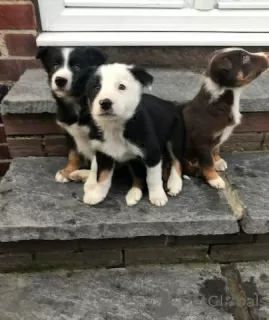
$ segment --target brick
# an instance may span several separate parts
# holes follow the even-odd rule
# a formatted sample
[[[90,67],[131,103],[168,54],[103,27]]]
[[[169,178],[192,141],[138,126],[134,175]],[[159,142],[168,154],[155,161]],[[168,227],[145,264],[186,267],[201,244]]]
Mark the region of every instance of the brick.
[[[251,244],[246,244],[224,245],[213,245],[211,249],[210,256],[213,261],[218,262],[224,263],[233,262],[243,261],[262,260],[269,259],[268,243],[255,243]]]
[[[7,34],[6,33],[5,38],[6,45],[8,49],[9,55],[14,56],[35,56],[37,50],[35,36],[32,34]]]
[[[63,133],[57,124],[56,124],[54,115],[46,114],[41,114],[43,115],[37,114],[38,115],[32,114],[26,114],[22,115],[12,114],[7,115],[3,115],[3,121],[5,128],[6,133],[8,136],[15,135],[37,135],[56,134]]]
[[[172,246],[178,246],[199,245],[219,244],[242,243],[249,243],[254,242],[254,238],[253,235],[251,235],[243,233],[239,233],[237,234],[226,235],[208,236],[199,236],[179,237],[169,236],[167,241],[167,245]]]
[[[26,240],[28,241],[8,242],[0,242],[0,253],[31,253],[35,252],[68,251],[78,251],[79,249],[78,240],[69,240],[65,241],[61,240],[53,240],[49,241],[43,240]]]
[[[242,122],[242,124],[236,128],[235,132],[269,132],[269,113],[267,112],[250,112],[248,113],[243,113]]]
[[[262,148],[262,144],[263,134],[261,133],[235,133],[230,137],[228,141],[221,146],[221,150],[225,152],[229,152],[236,151],[236,152],[249,151],[261,150]]]
[[[0,159],[10,159],[10,155],[9,150],[7,144],[0,144]]]
[[[6,172],[9,168],[11,162],[8,160],[0,160],[0,176],[4,176]]]
[[[29,267],[32,263],[32,256],[29,254],[0,254],[0,272],[4,272],[8,271],[22,267]]]
[[[269,133],[266,133],[264,138],[263,147],[265,150],[269,150]]]
[[[0,71],[1,69],[0,77],[0,81],[4,81],[8,80],[13,81],[17,81],[23,72],[27,69],[34,69],[42,67],[39,61],[34,59],[32,60],[12,60],[6,59],[8,60],[0,60]]]
[[[44,266],[64,266],[89,267],[107,267],[120,266],[122,263],[122,255],[120,250],[100,250],[96,251],[75,252],[71,251],[67,252],[62,251],[58,252],[36,252],[36,264]]]
[[[66,140],[65,136],[47,136],[45,137],[44,138],[44,148],[45,146],[46,154],[49,156],[66,156],[67,154],[67,147]]]
[[[8,137],[7,139],[7,143],[9,147],[11,157],[14,158],[18,157],[37,156],[44,156],[45,154],[43,150],[42,149],[42,139],[39,137],[22,137],[24,138],[18,137]]]
[[[31,4],[0,4],[0,29],[35,29],[36,27],[34,10],[33,9],[33,5]]]
[[[4,128],[4,125],[0,123],[0,144],[3,143],[7,142],[6,141],[6,136]]]
[[[185,246],[174,248],[170,247],[162,248],[155,247],[157,248],[127,249],[124,250],[125,254],[125,264],[128,265],[149,264],[154,263],[168,264],[173,263],[179,263],[183,261],[206,261],[207,257],[208,246]]]
[[[156,247],[164,247],[165,245],[165,241],[166,237],[165,236],[162,236],[158,237],[139,237],[135,238],[113,239],[93,240],[83,239],[79,240],[79,246],[81,250],[94,249],[117,249],[133,248]]]
[[[265,242],[269,244],[269,234],[258,234],[260,235],[255,235],[255,238],[256,242]]]

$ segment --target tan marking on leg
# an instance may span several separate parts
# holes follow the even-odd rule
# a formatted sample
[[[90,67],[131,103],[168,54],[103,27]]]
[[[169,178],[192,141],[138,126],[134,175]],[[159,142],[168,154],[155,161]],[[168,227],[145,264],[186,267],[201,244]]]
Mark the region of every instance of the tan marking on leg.
[[[73,150],[69,152],[68,157],[68,161],[66,167],[60,170],[61,175],[68,179],[69,179],[69,174],[76,170],[78,170],[80,166],[80,158],[79,154],[75,151],[73,151]]]
[[[105,170],[101,172],[100,173],[98,180],[98,183],[101,183],[107,180],[110,174],[110,171],[109,170]]]
[[[221,159],[220,154],[219,156],[220,150],[220,149],[221,148],[217,147],[215,148],[214,148],[212,153],[214,161],[217,161]]]
[[[181,178],[182,175],[182,170],[180,162],[178,160],[174,159],[172,163],[172,165],[175,169],[177,173]]]
[[[142,190],[143,188],[143,180],[135,176],[133,176],[133,180],[132,187],[134,188],[138,188]]]
[[[202,171],[204,176],[207,181],[214,180],[218,178],[219,176],[214,167],[210,168],[202,168]]]

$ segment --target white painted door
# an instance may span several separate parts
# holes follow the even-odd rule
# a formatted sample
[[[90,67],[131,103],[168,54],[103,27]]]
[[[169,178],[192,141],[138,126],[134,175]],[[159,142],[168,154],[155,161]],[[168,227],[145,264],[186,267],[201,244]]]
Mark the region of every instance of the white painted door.
[[[184,0],[65,0],[64,2],[66,7],[71,7],[82,8],[80,7],[94,8],[98,7],[105,8],[184,8]]]
[[[97,45],[215,45],[269,45],[269,0],[143,0],[38,0],[43,32],[37,39],[38,45],[83,45],[90,43]]]
[[[245,9],[252,10],[256,10],[269,9],[269,0],[219,0],[218,3],[218,8],[221,9],[240,9],[247,10]]]

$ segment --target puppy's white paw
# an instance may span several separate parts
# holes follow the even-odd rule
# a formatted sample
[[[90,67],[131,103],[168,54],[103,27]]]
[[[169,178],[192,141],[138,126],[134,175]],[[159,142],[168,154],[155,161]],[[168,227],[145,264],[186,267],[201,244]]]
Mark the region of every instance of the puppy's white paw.
[[[81,170],[77,170],[72,172],[72,173],[69,174],[69,179],[74,181],[78,181],[85,182],[89,176],[90,174],[90,170],[86,170],[82,169]]]
[[[151,203],[156,206],[163,206],[167,203],[168,199],[166,194],[162,187],[158,189],[152,190],[149,191],[149,198]]]
[[[213,187],[213,188],[220,189],[224,189],[225,187],[225,182],[219,175],[218,178],[217,178],[213,180],[208,180],[209,185]]]
[[[215,167],[216,171],[224,171],[228,168],[227,163],[225,160],[221,158],[222,159],[217,160],[215,163]]]
[[[56,174],[55,176],[55,180],[60,183],[66,183],[70,181],[70,179],[64,174],[63,170],[59,170]]]
[[[87,178],[83,188],[84,189],[84,193],[86,193],[92,190],[97,184],[96,176],[91,173],[90,174],[88,178]]]
[[[97,188],[94,188],[88,192],[85,193],[83,198],[83,202],[86,204],[91,205],[95,205],[103,201],[106,196],[107,195],[103,192],[102,192],[100,188],[96,187]]]
[[[181,177],[173,175],[170,175],[170,176],[167,183],[168,194],[171,196],[175,196],[179,194],[182,189],[182,181]]]
[[[142,197],[142,191],[141,189],[136,187],[132,187],[128,192],[125,198],[128,206],[133,206],[137,204],[140,200]]]

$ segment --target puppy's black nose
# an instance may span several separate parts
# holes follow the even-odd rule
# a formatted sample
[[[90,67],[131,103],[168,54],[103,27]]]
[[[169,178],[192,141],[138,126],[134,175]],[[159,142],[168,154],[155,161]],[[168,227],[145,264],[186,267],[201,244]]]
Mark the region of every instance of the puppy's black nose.
[[[105,111],[109,110],[112,106],[112,101],[109,99],[103,99],[105,100],[101,100],[100,103],[101,109]]]
[[[60,88],[63,88],[67,83],[67,79],[62,77],[56,77],[55,81],[56,85]]]

